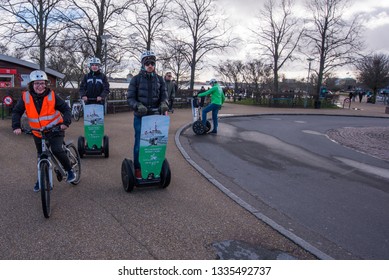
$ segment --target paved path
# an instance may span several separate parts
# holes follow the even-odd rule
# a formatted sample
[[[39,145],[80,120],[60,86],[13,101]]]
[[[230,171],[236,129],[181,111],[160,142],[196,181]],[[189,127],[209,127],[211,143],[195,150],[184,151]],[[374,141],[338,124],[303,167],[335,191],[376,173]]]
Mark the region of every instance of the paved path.
[[[312,259],[314,256],[258,219],[229,198],[193,168],[180,153],[173,140],[178,130],[192,121],[190,109],[177,109],[173,115],[167,154],[172,170],[172,184],[165,190],[151,189],[125,193],[121,186],[120,168],[123,157],[131,157],[131,149],[133,144],[132,113],[124,113],[106,116],[106,133],[110,138],[110,155],[109,159],[99,158],[86,158],[82,160],[83,171],[81,184],[75,187],[62,183],[56,184],[53,200],[53,215],[48,220],[43,217],[39,196],[31,191],[36,177],[36,158],[34,145],[30,136],[24,135],[18,137],[12,134],[10,120],[0,120],[0,211],[2,215],[0,222],[0,259],[206,259],[225,258],[220,253],[220,247],[227,248],[233,240],[238,242],[233,244],[242,250],[245,246],[258,249],[261,258],[272,258],[281,255],[273,252],[285,252],[289,256],[301,259]],[[266,108],[227,104],[220,113],[241,115],[269,113],[319,114],[372,115],[387,117],[383,105],[367,106],[360,110],[309,110]],[[74,123],[67,132],[67,138],[76,141],[78,136],[83,134],[82,122]],[[264,250],[268,255],[264,256]]]

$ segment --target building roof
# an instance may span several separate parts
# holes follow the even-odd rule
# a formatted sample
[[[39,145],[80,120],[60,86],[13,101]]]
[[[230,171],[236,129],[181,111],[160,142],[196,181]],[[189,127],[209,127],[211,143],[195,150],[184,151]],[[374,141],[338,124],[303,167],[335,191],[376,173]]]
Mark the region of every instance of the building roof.
[[[6,55],[0,54],[0,60],[5,61],[23,66],[33,69],[39,70],[39,65],[34,63],[12,57]],[[65,75],[52,69],[48,68],[46,68],[45,71],[46,73],[56,77],[62,79],[66,76]]]

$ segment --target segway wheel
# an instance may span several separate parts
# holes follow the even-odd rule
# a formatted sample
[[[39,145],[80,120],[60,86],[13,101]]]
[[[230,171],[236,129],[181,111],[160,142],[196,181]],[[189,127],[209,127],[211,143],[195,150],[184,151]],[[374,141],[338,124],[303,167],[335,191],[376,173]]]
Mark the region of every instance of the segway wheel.
[[[78,141],[78,146],[77,148],[81,159],[82,157],[83,159],[85,152],[85,138],[83,136],[79,136]]]
[[[103,140],[103,149],[104,157],[107,158],[109,157],[109,139],[107,135],[104,135]]]
[[[126,192],[130,192],[134,189],[135,183],[135,181],[134,168],[132,160],[126,159],[124,159],[122,163],[121,170],[121,174],[123,187]]]
[[[167,160],[165,159],[162,166],[161,170],[160,179],[161,179],[160,186],[161,188],[165,188],[168,187],[171,181],[171,172],[169,164]]]
[[[203,135],[205,132],[205,128],[201,120],[199,120],[195,121],[192,125],[192,128],[195,134],[199,135]]]
[[[208,133],[210,131],[211,127],[211,124],[207,119],[206,124],[205,133]]]

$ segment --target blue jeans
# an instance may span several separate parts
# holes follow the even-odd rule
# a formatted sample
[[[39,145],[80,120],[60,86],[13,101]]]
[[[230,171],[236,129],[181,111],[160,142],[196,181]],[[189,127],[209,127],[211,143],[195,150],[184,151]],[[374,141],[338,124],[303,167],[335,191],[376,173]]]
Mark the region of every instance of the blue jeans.
[[[222,105],[219,105],[211,103],[202,110],[202,121],[204,126],[206,126],[207,114],[208,112],[212,111],[213,129],[214,132],[217,132],[218,124],[218,111],[220,110],[221,106]]]
[[[139,157],[140,145],[140,139],[141,129],[142,117],[134,115],[134,121],[133,123],[135,135],[135,140],[133,152],[134,156],[134,168],[136,169],[140,169]]]

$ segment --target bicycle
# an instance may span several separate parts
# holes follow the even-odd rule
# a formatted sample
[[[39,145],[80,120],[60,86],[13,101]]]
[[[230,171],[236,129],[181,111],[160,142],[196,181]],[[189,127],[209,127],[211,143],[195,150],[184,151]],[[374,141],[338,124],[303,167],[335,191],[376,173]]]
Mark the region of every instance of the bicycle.
[[[81,99],[78,101],[73,103],[72,108],[72,117],[73,117],[75,121],[79,121],[80,117],[83,116],[84,110],[83,106],[84,106],[83,100]]]
[[[67,174],[62,165],[52,152],[48,141],[51,136],[47,135],[51,132],[56,132],[60,131],[60,126],[55,126],[51,128],[39,129],[31,129],[42,133],[42,152],[39,158],[37,166],[38,168],[38,180],[41,193],[42,206],[44,217],[49,218],[51,214],[50,196],[54,186],[53,177],[53,169],[55,173],[58,181],[61,182],[62,180]],[[63,145],[71,164],[72,169],[76,177],[75,181],[71,182],[71,184],[76,185],[80,182],[81,170],[81,161],[76,147],[71,142],[67,143],[64,142]]]

